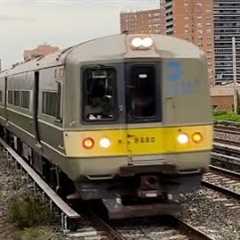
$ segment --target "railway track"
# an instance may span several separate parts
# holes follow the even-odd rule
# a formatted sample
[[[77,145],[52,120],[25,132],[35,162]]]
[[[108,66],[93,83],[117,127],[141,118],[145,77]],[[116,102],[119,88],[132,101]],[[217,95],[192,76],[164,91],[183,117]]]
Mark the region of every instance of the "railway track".
[[[214,131],[228,134],[239,135],[240,133],[240,125],[236,126],[236,125],[234,126],[230,125],[216,124],[214,127]]]
[[[234,170],[239,169],[240,171],[240,158],[236,156],[232,156],[227,153],[229,152],[224,153],[223,151],[223,153],[217,152],[212,152],[211,154],[211,158],[212,162],[216,161],[224,163],[226,167],[230,168],[228,169],[232,169]]]
[[[226,124],[216,124],[214,130],[215,130],[214,143],[214,147],[213,151],[211,155],[212,161],[212,163],[225,168],[232,170],[239,171],[240,173],[240,160],[239,156],[240,152],[240,124],[232,124],[232,122],[230,126],[228,122],[226,126]]]
[[[212,159],[229,163],[233,163],[235,165],[240,165],[240,160],[239,156],[240,150],[240,124],[236,124],[230,123],[226,122],[228,123],[216,123],[214,127],[214,149],[212,153]]]
[[[213,239],[199,230],[184,222],[174,217],[169,217],[165,219],[163,224],[163,219],[159,218],[132,220],[126,224],[121,223],[113,226],[116,231],[122,235],[123,239],[129,239],[133,240],[137,239],[148,240],[168,239],[181,240],[200,239],[204,240],[208,240]],[[166,221],[168,222],[166,225]]]
[[[42,178],[8,145],[0,138],[0,144],[5,153],[5,158],[9,165],[14,165],[18,164],[33,182],[41,193],[45,200],[48,199],[50,208],[51,210],[54,206],[59,210],[61,218],[61,227],[63,231],[67,236],[68,239],[82,239],[101,240],[103,239],[108,240],[138,239],[141,237],[142,240],[152,240],[161,238],[162,239],[186,240],[195,239],[212,240],[212,238],[188,224],[176,218],[171,217],[167,220],[164,218],[153,221],[153,219],[149,220],[138,220],[137,224],[131,225],[126,220],[117,225],[107,223],[102,219],[94,214],[82,215],[70,206],[54,192]],[[76,230],[70,232],[69,227],[73,222]]]
[[[215,124],[214,129],[214,141],[218,143],[222,143],[222,144],[238,146],[240,147],[240,124],[238,125],[233,125],[219,124]]]
[[[75,240],[77,236],[78,237],[89,237],[93,240],[97,239],[126,240],[138,240],[139,238],[142,240],[174,239],[175,240],[214,240],[211,237],[194,227],[176,218],[172,217],[156,218],[134,219],[126,221],[120,220],[116,223],[108,223],[98,216],[92,213],[90,220],[92,225],[91,227],[84,227],[75,232],[66,234],[69,237],[74,237]]]
[[[206,174],[205,174],[203,179],[202,181],[202,185],[203,185],[214,190],[222,193],[226,195],[234,198],[238,200],[240,200],[240,174],[236,172],[231,171],[221,168],[213,166],[210,166],[210,171]]]

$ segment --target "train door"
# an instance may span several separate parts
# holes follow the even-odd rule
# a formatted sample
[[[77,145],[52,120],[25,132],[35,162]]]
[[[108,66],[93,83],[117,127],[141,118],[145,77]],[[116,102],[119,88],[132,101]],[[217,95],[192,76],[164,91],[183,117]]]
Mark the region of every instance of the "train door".
[[[34,81],[33,102],[33,117],[34,121],[35,137],[37,142],[40,143],[40,138],[38,122],[38,116],[39,100],[39,73],[38,71],[34,73]]]
[[[128,150],[130,154],[130,161],[134,161],[134,156],[140,155],[151,154],[152,148],[156,148],[156,126],[161,123],[161,108],[160,79],[159,68],[160,64],[154,63],[148,63],[144,64],[140,63],[128,63],[125,68],[126,90],[126,110],[127,136]]]

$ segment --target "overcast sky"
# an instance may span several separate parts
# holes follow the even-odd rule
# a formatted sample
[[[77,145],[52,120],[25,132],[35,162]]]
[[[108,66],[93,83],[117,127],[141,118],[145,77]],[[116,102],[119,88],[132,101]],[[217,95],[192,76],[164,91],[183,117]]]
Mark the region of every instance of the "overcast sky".
[[[120,20],[119,15],[121,11],[144,9],[153,9],[159,7],[159,0],[0,0],[0,57],[5,68],[13,63],[22,60],[23,50],[36,47],[38,44],[46,43],[63,47],[67,47],[85,40],[110,34],[120,33]]]

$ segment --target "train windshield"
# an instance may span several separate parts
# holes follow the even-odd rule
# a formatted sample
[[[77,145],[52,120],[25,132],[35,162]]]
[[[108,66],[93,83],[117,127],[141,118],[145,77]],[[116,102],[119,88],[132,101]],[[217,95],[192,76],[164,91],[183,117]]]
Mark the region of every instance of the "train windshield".
[[[116,118],[114,108],[115,103],[116,105],[116,73],[115,69],[111,68],[104,68],[102,69],[88,69],[84,71],[84,78],[83,85],[84,91],[84,96],[83,100],[84,102],[83,106],[84,118],[85,121],[102,121],[113,120]]]
[[[148,65],[144,66],[138,65],[134,66],[134,65],[128,68],[127,91],[127,103],[128,121],[133,122],[131,121],[142,122],[149,121],[155,118],[157,114],[157,110],[156,87],[157,89],[156,82],[155,69],[154,65]]]

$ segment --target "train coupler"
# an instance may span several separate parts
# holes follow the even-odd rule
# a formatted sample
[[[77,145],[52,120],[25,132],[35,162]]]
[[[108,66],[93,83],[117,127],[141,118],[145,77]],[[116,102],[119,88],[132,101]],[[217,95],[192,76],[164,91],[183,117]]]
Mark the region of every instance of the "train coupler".
[[[168,202],[152,203],[145,204],[127,205],[123,205],[121,198],[116,198],[112,199],[102,199],[103,203],[107,210],[109,219],[123,219],[127,218],[144,217],[150,216],[171,215],[176,215],[181,212],[181,208],[179,204],[174,202],[166,201]]]

